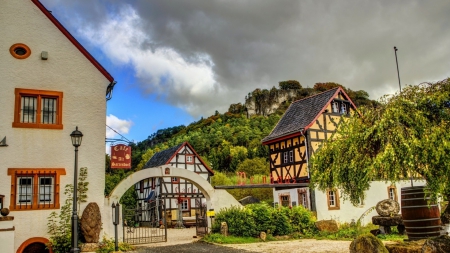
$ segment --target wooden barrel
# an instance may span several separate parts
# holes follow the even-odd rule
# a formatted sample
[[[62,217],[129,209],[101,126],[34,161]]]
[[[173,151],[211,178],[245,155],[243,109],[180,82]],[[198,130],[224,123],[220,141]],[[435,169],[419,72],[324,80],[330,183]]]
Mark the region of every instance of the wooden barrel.
[[[405,187],[401,189],[401,209],[403,221],[409,240],[416,240],[431,237],[439,236],[441,228],[440,215],[439,206],[435,203],[428,203],[430,198],[425,196],[425,191],[424,193],[425,186],[418,186],[414,187]]]

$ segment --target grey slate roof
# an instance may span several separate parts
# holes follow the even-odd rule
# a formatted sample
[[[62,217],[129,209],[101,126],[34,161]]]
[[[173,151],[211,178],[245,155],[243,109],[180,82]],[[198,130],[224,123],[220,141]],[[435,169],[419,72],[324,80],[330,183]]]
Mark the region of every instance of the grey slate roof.
[[[170,158],[171,158],[184,143],[178,145],[165,150],[159,152],[153,155],[153,157],[145,164],[144,169],[146,168],[150,168],[159,166],[164,165],[168,163]]]
[[[337,87],[321,93],[305,98],[296,101],[291,104],[275,127],[269,135],[265,137],[262,141],[263,143],[278,138],[295,133],[298,133],[309,126],[314,120],[317,116],[324,108],[340,87]]]

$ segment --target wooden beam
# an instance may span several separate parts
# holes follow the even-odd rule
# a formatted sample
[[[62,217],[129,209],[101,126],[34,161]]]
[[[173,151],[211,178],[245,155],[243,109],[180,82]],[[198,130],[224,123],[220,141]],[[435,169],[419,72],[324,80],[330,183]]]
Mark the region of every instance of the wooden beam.
[[[237,185],[228,185],[214,186],[215,189],[233,189],[252,188],[292,188],[309,187],[309,183],[287,183],[285,184],[257,184]]]

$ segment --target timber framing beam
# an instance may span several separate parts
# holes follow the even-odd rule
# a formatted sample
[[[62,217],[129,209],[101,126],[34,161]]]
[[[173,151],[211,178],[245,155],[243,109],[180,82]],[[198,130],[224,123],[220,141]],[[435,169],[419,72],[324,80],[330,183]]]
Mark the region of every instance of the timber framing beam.
[[[238,185],[230,185],[214,186],[215,189],[234,189],[253,188],[292,188],[309,187],[309,183],[287,183],[285,184],[258,184]]]

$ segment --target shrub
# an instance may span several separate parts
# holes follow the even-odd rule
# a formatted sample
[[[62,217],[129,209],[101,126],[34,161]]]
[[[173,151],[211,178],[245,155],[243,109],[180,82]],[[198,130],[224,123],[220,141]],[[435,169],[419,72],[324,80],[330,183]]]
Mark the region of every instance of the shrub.
[[[104,236],[102,242],[99,243],[99,247],[96,251],[96,253],[104,253],[115,252],[115,241],[112,239],[108,239],[105,237]],[[127,243],[121,242],[118,245],[119,251],[124,251],[122,252],[131,251],[135,249],[132,245],[131,245]]]
[[[289,209],[285,207],[281,207],[281,208],[276,209],[275,208],[273,213],[272,214],[273,223],[275,228],[274,227],[273,235],[287,235],[291,233],[292,231],[292,227],[290,223],[289,214]]]
[[[216,214],[214,223],[212,227],[213,232],[217,233],[220,232],[220,227],[222,222],[226,222],[228,226],[228,230],[231,235],[249,237],[258,235],[255,222],[253,218],[252,211],[248,208],[243,208],[232,206],[233,207],[223,209],[218,213]]]
[[[253,217],[256,227],[257,234],[258,233],[263,232],[267,232],[271,233],[274,231],[275,227],[273,223],[272,215],[273,209],[272,207],[265,203],[260,203],[262,204],[252,204],[245,207],[249,208],[252,212]]]
[[[311,211],[310,211],[302,206],[297,206],[290,209],[289,216],[290,219],[293,232],[298,232],[304,234],[311,234],[317,231],[315,224],[316,219]]]

